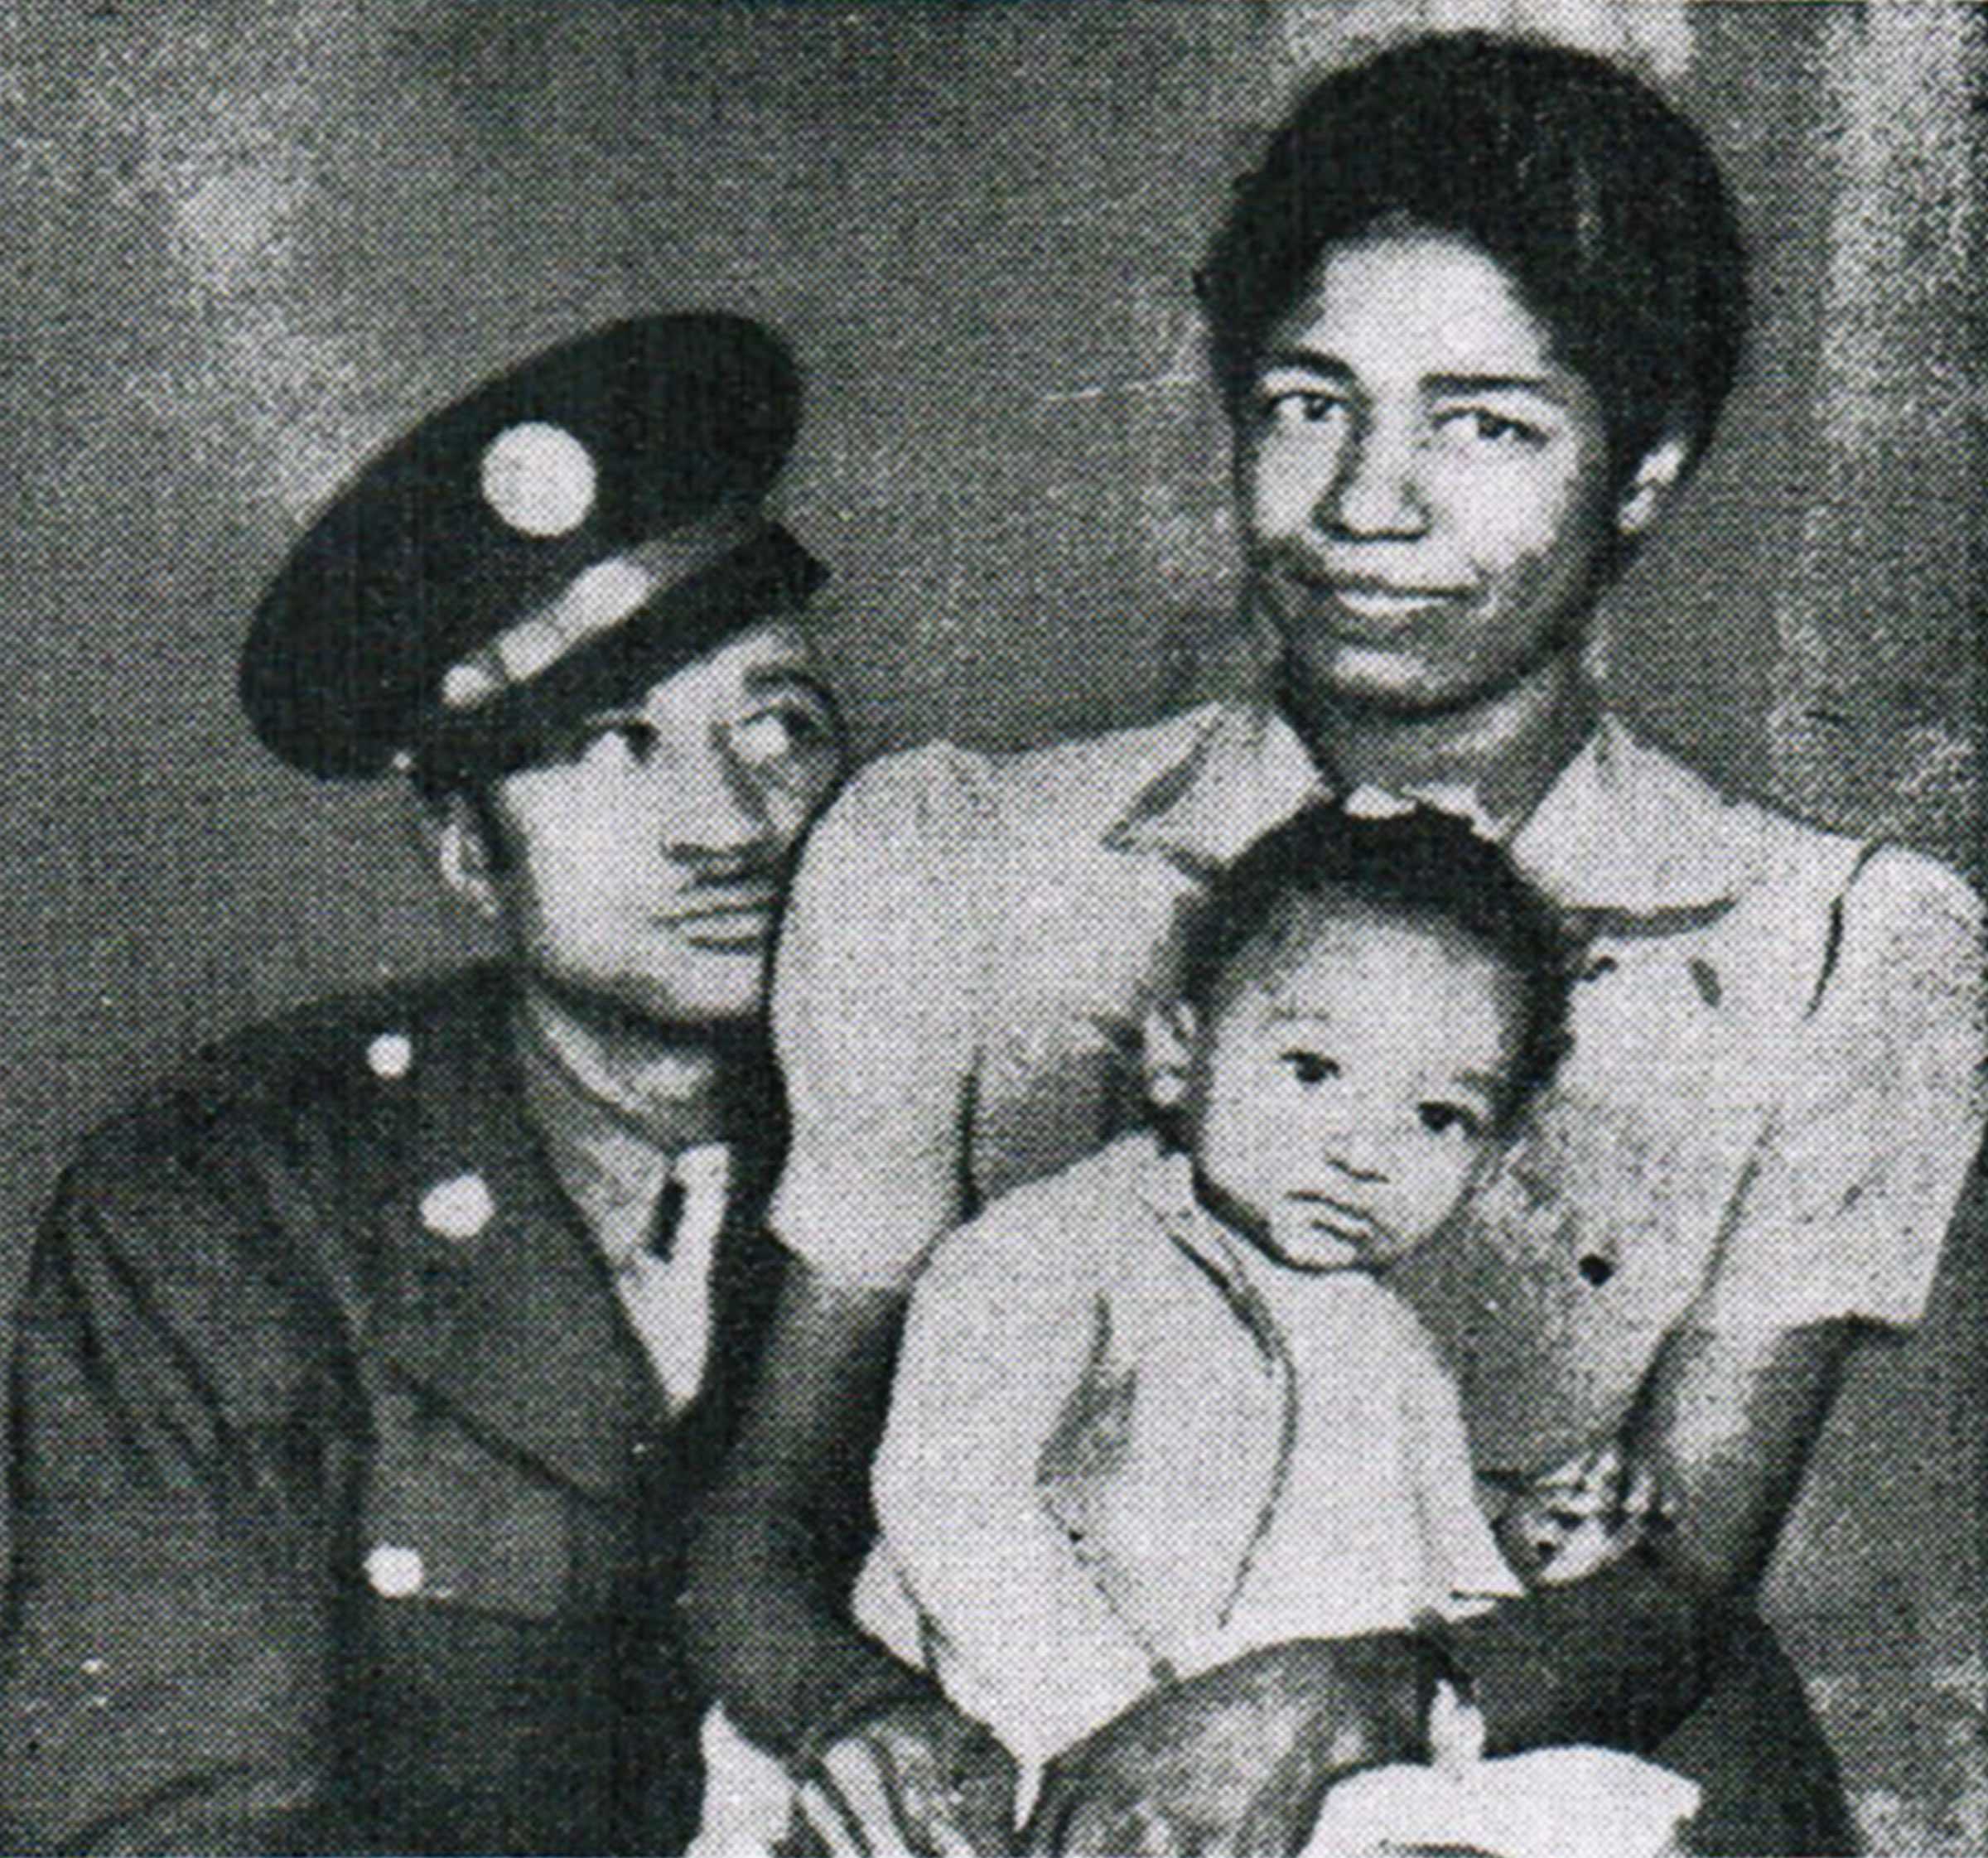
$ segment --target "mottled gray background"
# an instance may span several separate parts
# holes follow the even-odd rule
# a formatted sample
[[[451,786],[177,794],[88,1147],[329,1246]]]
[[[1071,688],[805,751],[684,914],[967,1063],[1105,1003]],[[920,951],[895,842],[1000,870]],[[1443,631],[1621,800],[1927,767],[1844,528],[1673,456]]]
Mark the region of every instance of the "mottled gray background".
[[[1640,56],[1703,120],[1730,164],[1758,251],[1761,335],[1721,442],[1681,514],[1610,607],[1603,654],[1619,700],[1714,774],[1829,822],[1894,832],[1981,871],[1980,300],[1981,140],[1966,106],[1988,61],[1983,17],[1956,4],[1692,6],[1667,0],[1087,0],[1081,3],[736,6],[453,0],[0,0],[0,370],[4,610],[0,1014],[0,1299],[65,1145],[176,1047],[319,990],[451,958],[471,932],[432,900],[393,792],[316,790],[253,750],[232,709],[232,655],[257,587],[316,500],[369,447],[493,367],[587,323],[668,302],[738,305],[788,330],[809,369],[813,410],[786,496],[792,522],[837,570],[824,616],[869,746],[943,732],[1013,742],[1145,715],[1226,675],[1229,562],[1219,426],[1199,384],[1187,272],[1227,185],[1305,69],[1407,21],[1521,21]],[[1773,1598],[1849,1759],[1868,1829],[1894,1849],[1988,1850],[1988,1749],[1982,1740],[1983,1272],[1974,1240],[1957,1244],[1928,1330],[1860,1369],[1781,1563]]]

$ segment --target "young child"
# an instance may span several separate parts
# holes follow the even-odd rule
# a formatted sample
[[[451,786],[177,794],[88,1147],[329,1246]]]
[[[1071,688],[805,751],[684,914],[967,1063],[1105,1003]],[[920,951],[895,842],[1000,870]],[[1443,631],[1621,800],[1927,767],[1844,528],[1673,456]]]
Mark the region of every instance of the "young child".
[[[1217,881],[1185,929],[1176,997],[1152,1011],[1145,1030],[1151,1124],[1069,1169],[1005,1195],[939,1244],[914,1287],[873,1489],[881,1538],[856,1593],[858,1620],[992,1730],[1019,1761],[1022,1817],[1045,1764],[1156,1686],[1279,1641],[1402,1629],[1522,1591],[1479,1508],[1456,1393],[1419,1320],[1382,1282],[1388,1266],[1438,1234],[1530,1096],[1550,1074],[1565,1035],[1569,968],[1553,921],[1499,852],[1459,822],[1426,809],[1373,818],[1317,808],[1265,837]],[[1423,1827],[1452,1817],[1446,1797],[1425,1801],[1415,1773],[1384,1795],[1387,1812]]]
[[[1029,1774],[1162,1682],[1281,1640],[1398,1629],[1521,1590],[1478,1507],[1455,1393],[1418,1320],[1381,1281],[1389,1264],[1436,1236],[1553,1062],[1564,1032],[1567,979],[1554,925],[1498,852],[1459,822],[1425,810],[1375,819],[1316,808],[1264,837],[1216,883],[1186,930],[1177,997],[1151,1012],[1145,1031],[1151,1127],[991,1205],[938,1247],[914,1290],[874,1487],[882,1543],[859,1590],[858,1615],[1006,1743]]]

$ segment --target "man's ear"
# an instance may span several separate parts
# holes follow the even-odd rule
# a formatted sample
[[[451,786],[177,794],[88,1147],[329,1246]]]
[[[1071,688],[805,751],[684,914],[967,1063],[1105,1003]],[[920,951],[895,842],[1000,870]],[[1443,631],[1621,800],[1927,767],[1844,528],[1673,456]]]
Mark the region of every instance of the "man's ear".
[[[1148,1100],[1156,1109],[1170,1111],[1180,1108],[1187,1095],[1198,1021],[1194,1008],[1189,1002],[1176,1000],[1151,1008],[1146,1017],[1143,1038],[1145,1082]]]
[[[1692,457],[1691,442],[1673,427],[1646,452],[1617,500],[1617,528],[1624,539],[1639,538],[1653,527],[1685,475]]]
[[[466,795],[452,792],[437,806],[422,808],[422,837],[444,887],[486,919],[495,920],[501,914],[502,902],[485,823]]]

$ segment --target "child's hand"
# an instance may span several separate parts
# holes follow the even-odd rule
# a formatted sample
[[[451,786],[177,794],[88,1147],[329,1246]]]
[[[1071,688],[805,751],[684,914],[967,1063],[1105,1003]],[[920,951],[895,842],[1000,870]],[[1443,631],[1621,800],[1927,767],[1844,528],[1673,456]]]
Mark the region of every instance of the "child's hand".
[[[799,1790],[799,1804],[807,1822],[833,1858],[910,1858],[911,1854],[934,1854],[939,1858],[986,1858],[1012,1850],[1016,1770],[1015,1760],[987,1730],[938,1697],[898,1701],[869,1716],[828,1746]]]
[[[1661,1518],[1654,1472],[1647,1465],[1626,1466],[1621,1446],[1612,1441],[1537,1479],[1522,1491],[1494,1525],[1500,1547],[1517,1572],[1531,1585],[1562,1585],[1585,1578],[1625,1557],[1646,1540]]]

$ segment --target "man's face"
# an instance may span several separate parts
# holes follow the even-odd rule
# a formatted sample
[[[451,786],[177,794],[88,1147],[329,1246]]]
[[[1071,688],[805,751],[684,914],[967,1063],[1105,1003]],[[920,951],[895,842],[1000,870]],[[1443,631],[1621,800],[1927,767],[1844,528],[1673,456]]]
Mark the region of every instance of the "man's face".
[[[1520,300],[1505,272],[1473,244],[1408,230],[1329,248],[1310,289],[1274,329],[1237,432],[1237,488],[1254,602],[1280,632],[1295,669],[1328,700],[1416,715],[1463,707],[1490,697],[1579,641],[1614,529],[1603,419],[1593,389],[1553,355],[1547,333]]]
[[[1242,954],[1244,972],[1194,1033],[1183,1099],[1189,1141],[1199,1174],[1231,1218],[1283,1262],[1304,1270],[1378,1269],[1427,1241],[1460,1203],[1489,1152],[1522,1030],[1519,982],[1504,966],[1455,929],[1349,901],[1311,901],[1275,953]]]
[[[668,1026],[748,1021],[761,1010],[768,954],[799,840],[844,772],[845,750],[837,713],[795,627],[771,622],[738,635],[622,707],[586,719],[560,755],[505,776],[493,790],[491,811],[506,842],[492,880],[500,922],[517,957],[532,975],[572,997]]]

